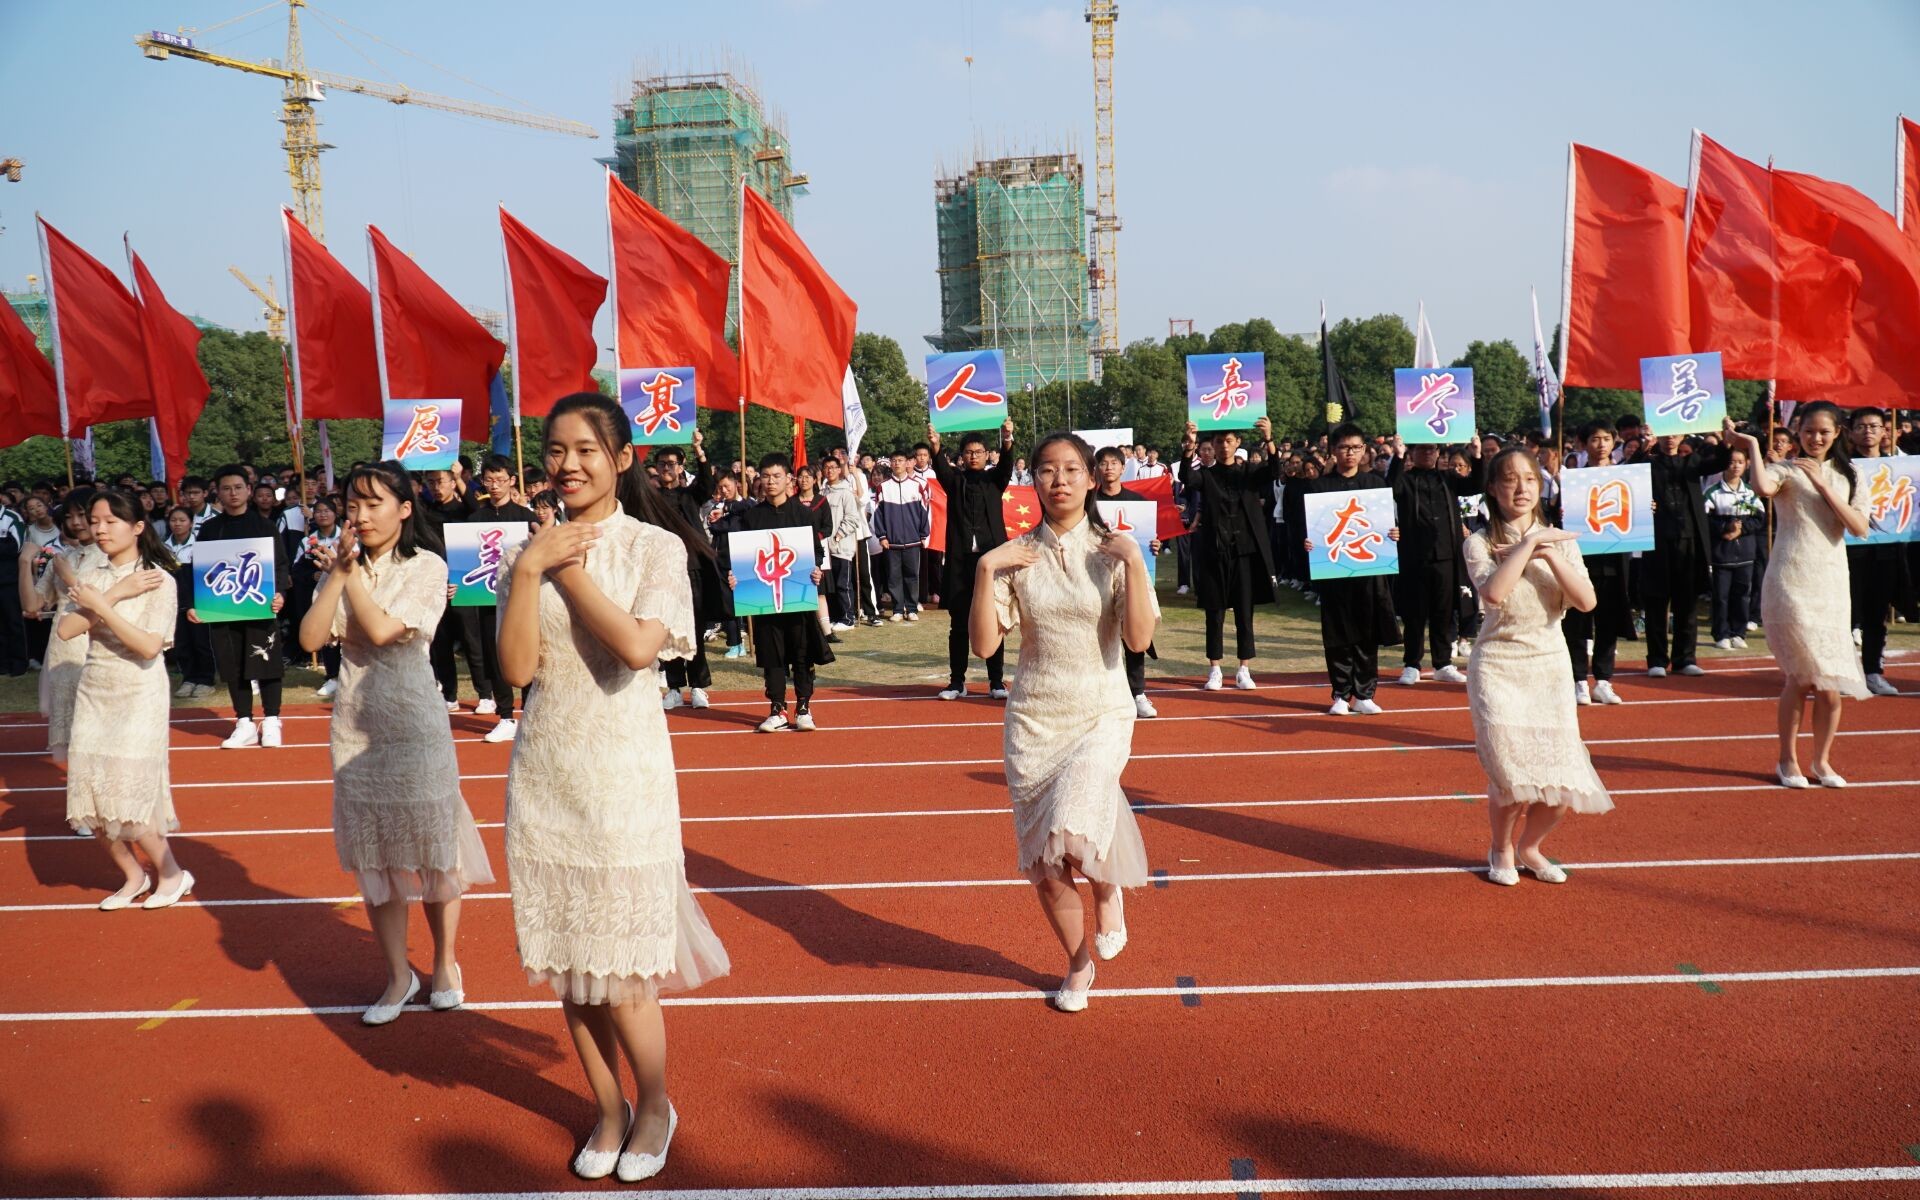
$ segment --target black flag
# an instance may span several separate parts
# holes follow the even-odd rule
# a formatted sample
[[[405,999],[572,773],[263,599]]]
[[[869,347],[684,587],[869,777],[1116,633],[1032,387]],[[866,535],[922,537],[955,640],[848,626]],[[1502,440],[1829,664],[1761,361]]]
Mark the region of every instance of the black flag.
[[[1335,363],[1330,344],[1324,301],[1321,307],[1320,344],[1327,406],[1325,412],[1329,427],[1344,421],[1352,421],[1356,419],[1346,387]]]

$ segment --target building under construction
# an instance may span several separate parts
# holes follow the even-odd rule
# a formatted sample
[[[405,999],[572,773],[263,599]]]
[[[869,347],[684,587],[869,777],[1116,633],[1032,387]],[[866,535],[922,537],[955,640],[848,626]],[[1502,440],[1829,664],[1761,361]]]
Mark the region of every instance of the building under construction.
[[[787,135],[778,115],[770,115],[751,85],[729,72],[656,76],[634,82],[631,99],[614,107],[615,156],[605,161],[635,193],[704,242],[731,264],[737,263],[739,213],[737,191],[743,177],[791,223],[793,196],[804,193],[807,179],[792,170]],[[730,299],[727,334],[732,335],[738,312]]]
[[[16,312],[33,335],[43,352],[50,351],[51,339],[48,298],[35,277],[29,277],[27,291],[6,291],[0,295]]]
[[[996,347],[1004,352],[1010,390],[1062,381],[1086,381],[1091,377],[1090,342],[1098,323],[1089,318],[1087,244],[1083,174],[1077,156],[1057,154],[979,161],[966,173],[936,180],[935,193],[941,299],[941,331],[926,340],[941,352]]]

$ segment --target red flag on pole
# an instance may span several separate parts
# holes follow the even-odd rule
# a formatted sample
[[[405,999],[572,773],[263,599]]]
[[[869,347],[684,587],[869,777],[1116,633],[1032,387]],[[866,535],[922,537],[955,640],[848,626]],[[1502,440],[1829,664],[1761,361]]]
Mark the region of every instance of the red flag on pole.
[[[1909,239],[1920,245],[1920,124],[1901,116],[1899,120],[1899,134],[1897,162],[1898,198],[1895,210],[1897,220]]]
[[[127,251],[147,354],[148,375],[155,408],[155,426],[164,459],[166,481],[176,485],[186,472],[191,434],[209,396],[210,388],[197,360],[197,348],[202,336],[199,328],[171,307],[141,258],[128,246]]]
[[[0,303],[0,447],[14,446],[34,435],[60,436],[58,385],[52,364],[39,348],[35,336],[11,305]]]
[[[42,219],[38,220],[52,331],[53,355],[63,425],[69,437],[80,437],[91,425],[155,415],[137,301],[117,276]]]
[[[382,399],[461,399],[461,439],[487,443],[490,431],[491,383],[505,356],[505,347],[405,254],[401,253],[376,227],[368,226],[367,236],[374,295],[373,311]]]
[[[293,402],[291,412],[300,420],[363,418],[380,419],[382,412],[371,298],[368,290],[313,237],[287,207],[282,207],[282,220],[287,292],[287,322]]]
[[[693,366],[698,406],[732,412],[739,409],[740,381],[738,360],[725,339],[730,273],[729,263],[697,238],[636,196],[609,170],[606,182],[617,366],[630,368]]]
[[[1622,159],[1576,143],[1570,149],[1562,299],[1560,369],[1566,386],[1640,388],[1639,358],[1688,352],[1690,346],[1685,245],[1685,189]]]
[[[855,332],[856,305],[833,281],[770,203],[742,183],[740,359],[746,401],[839,428],[843,421],[842,386]]]
[[[808,465],[807,452],[804,434],[805,418],[796,418],[794,428],[794,439],[792,460],[795,468]]]
[[[1007,537],[1011,540],[1031,532],[1039,526],[1042,516],[1036,488],[1025,485],[1014,485],[1003,492],[1003,521]]]
[[[946,532],[946,518],[948,499],[943,487],[933,475],[929,474],[924,481],[924,490],[928,503],[930,519],[930,531],[925,550],[931,553],[945,553],[947,547]]]
[[[1164,472],[1160,475],[1128,481],[1125,486],[1156,504],[1156,522],[1155,537],[1163,541],[1187,534],[1187,529],[1174,500],[1171,475]]]
[[[592,322],[606,296],[608,281],[540,237],[501,206],[500,219],[507,290],[507,328],[513,362],[515,417],[547,415],[556,400],[571,393],[597,391],[592,371],[597,355]]]

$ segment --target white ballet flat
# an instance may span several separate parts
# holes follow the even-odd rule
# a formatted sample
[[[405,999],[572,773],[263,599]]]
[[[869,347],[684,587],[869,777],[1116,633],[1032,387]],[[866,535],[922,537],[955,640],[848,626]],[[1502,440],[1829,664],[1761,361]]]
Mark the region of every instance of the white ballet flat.
[[[1776,775],[1781,785],[1790,789],[1806,789],[1811,786],[1806,776],[1796,773],[1789,774],[1784,767],[1776,765]]]
[[[142,885],[130,895],[124,894],[124,889],[108,896],[99,903],[99,909],[103,911],[119,911],[129,907],[152,889],[152,877],[143,875]]]
[[[195,883],[195,879],[191,872],[183,870],[178,884],[170,891],[156,891],[148,897],[142,906],[146,910],[155,910],[170,907],[191,893]]]
[[[596,1151],[583,1147],[576,1155],[571,1164],[572,1173],[583,1179],[594,1180],[606,1178],[613,1173],[619,1160],[622,1156],[620,1150]],[[632,1104],[626,1103],[627,1133],[630,1134],[633,1121]],[[625,1134],[620,1145],[624,1146]]]
[[[1544,867],[1536,868],[1523,862],[1517,862],[1517,869],[1531,874],[1540,882],[1551,884],[1562,884],[1568,881],[1568,874],[1564,869],[1550,862]]]
[[[362,1016],[363,1025],[378,1026],[390,1023],[398,1017],[409,1002],[418,994],[421,984],[418,976],[410,972],[410,981],[406,991],[398,1002],[385,1005],[376,1004],[365,1010]]]
[[[1847,779],[1830,770],[1824,773],[1816,772],[1811,779],[1822,787],[1838,789],[1848,787]]]
[[[1078,989],[1071,989],[1063,978],[1062,986],[1051,997],[1052,1005],[1060,1011],[1067,1013],[1079,1012],[1086,1009],[1093,984],[1097,968],[1090,964],[1089,974],[1085,986]]]
[[[1490,883],[1502,886],[1516,886],[1519,881],[1518,869],[1514,867],[1501,867],[1497,865],[1495,852],[1490,848],[1488,859],[1489,868],[1487,877]]]
[[[1100,959],[1109,961],[1116,958],[1126,946],[1128,939],[1128,931],[1123,927],[1115,931],[1096,933],[1094,939],[1095,949]]]
[[[618,1156],[616,1175],[621,1182],[639,1182],[659,1175],[666,1165],[671,1143],[677,1128],[677,1113],[670,1101],[669,1106],[669,1125],[666,1139],[659,1154],[624,1151]]]
[[[431,991],[429,999],[429,1007],[436,1011],[446,1011],[458,1008],[464,1003],[463,975],[457,963],[453,971],[453,987],[449,989]]]

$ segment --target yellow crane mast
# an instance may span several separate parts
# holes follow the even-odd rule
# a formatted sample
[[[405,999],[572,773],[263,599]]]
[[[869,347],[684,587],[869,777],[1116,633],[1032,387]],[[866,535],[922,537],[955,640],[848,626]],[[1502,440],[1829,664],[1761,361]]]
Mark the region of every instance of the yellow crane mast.
[[[285,308],[277,299],[272,275],[267,276],[264,288],[253,281],[236,266],[229,265],[229,272],[264,304],[263,315],[267,323],[267,332],[276,341],[285,341]]]
[[[475,103],[419,91],[399,84],[375,82],[306,67],[299,18],[308,0],[284,0],[289,10],[286,59],[258,61],[236,58],[198,47],[185,29],[177,33],[155,31],[134,37],[145,58],[157,60],[179,57],[280,80],[284,83],[281,105],[287,168],[294,196],[293,211],[316,238],[324,239],[320,154],[332,147],[319,139],[315,104],[325,98],[328,90],[350,92],[398,104],[414,105],[544,131],[589,138],[599,136],[592,127],[581,122],[502,106]]]
[[[1098,340],[1092,351],[1097,358],[1120,352],[1121,347],[1118,317],[1117,236],[1123,226],[1116,211],[1113,73],[1114,32],[1119,13],[1117,0],[1089,0],[1084,17],[1091,30],[1094,88],[1096,191],[1093,228],[1096,249],[1089,270],[1090,288],[1099,323]]]

